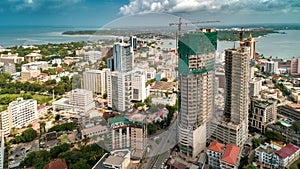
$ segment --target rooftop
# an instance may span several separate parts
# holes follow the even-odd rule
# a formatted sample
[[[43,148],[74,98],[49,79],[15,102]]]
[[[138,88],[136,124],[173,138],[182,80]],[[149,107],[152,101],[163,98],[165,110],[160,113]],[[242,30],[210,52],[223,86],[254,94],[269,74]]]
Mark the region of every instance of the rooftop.
[[[208,146],[208,150],[211,150],[212,151],[221,153],[223,150],[224,144],[217,142],[211,142],[209,148]]]
[[[117,156],[109,156],[104,162],[103,164],[106,165],[104,164],[109,164],[118,166],[121,165],[124,159],[124,158]]]
[[[299,150],[299,148],[292,144],[287,144],[286,146],[281,149],[276,151],[275,153],[279,155],[280,158],[285,158],[292,155]]]
[[[49,163],[45,166],[44,165],[44,169],[67,169],[67,165],[65,159],[58,159]]]
[[[226,148],[223,155],[222,156],[221,161],[223,161],[230,164],[235,165],[237,164],[240,151],[240,147],[235,146],[232,144],[227,144]]]
[[[153,90],[169,90],[169,91],[173,90],[176,84],[175,82],[168,82],[158,81],[160,82],[156,82],[153,87],[150,88]]]

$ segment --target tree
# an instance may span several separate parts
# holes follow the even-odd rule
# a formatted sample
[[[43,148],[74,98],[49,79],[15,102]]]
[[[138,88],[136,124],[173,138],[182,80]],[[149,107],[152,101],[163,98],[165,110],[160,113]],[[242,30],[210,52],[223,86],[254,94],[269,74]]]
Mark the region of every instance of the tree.
[[[154,134],[156,132],[157,128],[157,126],[155,124],[151,123],[150,122],[147,126],[148,132],[149,135]]]
[[[44,122],[40,122],[40,135],[41,135],[46,132],[45,125],[46,127],[46,123]]]
[[[105,92],[102,96],[103,99],[107,99],[107,92]]]
[[[296,121],[292,123],[292,128],[298,133],[300,133],[300,121]]]
[[[55,119],[55,121],[59,121],[60,117],[60,115],[58,114],[56,114]]]
[[[71,169],[79,169],[90,168],[92,167],[88,164],[87,160],[86,160],[82,158],[80,158],[80,160],[76,162],[76,163],[71,165],[70,168]]]
[[[237,168],[242,169],[245,165],[246,167],[249,163],[248,162],[248,156],[245,156],[241,158],[239,167]]]
[[[269,130],[266,130],[264,136],[271,140],[283,141],[284,138],[283,137],[280,133],[273,131]]]
[[[61,144],[50,149],[50,154],[52,158],[57,158],[60,153],[68,151],[70,149],[71,145],[67,143],[62,143],[64,144]]]
[[[252,141],[252,145],[254,149],[258,147],[261,143],[261,139],[259,138],[253,138]]]
[[[137,102],[139,103],[135,103],[133,107],[136,109],[139,107],[141,107],[145,105],[143,102]]]
[[[169,80],[167,78],[163,78],[159,81],[162,81],[167,82]]]

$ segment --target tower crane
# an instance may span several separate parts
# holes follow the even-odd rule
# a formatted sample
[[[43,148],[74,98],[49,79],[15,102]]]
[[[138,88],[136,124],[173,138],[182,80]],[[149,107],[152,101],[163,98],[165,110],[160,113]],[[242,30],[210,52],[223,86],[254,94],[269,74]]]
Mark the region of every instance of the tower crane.
[[[221,22],[219,21],[207,21],[193,22],[183,22],[182,23],[181,18],[179,18],[179,22],[177,23],[169,23],[169,27],[170,26],[178,25],[178,30],[177,34],[180,35],[181,35],[182,31],[182,25],[186,25],[186,26],[190,24],[195,24],[193,25],[207,23],[212,23]]]

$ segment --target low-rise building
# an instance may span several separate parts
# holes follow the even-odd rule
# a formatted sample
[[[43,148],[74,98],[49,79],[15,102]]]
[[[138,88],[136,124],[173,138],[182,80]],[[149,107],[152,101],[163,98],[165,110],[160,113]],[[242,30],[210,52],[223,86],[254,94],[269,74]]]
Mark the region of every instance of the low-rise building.
[[[37,53],[31,53],[25,56],[25,60],[28,62],[34,62],[40,59],[42,59],[42,55]]]
[[[211,142],[209,147],[208,148],[207,152],[208,160],[208,164],[214,169],[220,168],[221,163],[220,162],[221,157],[223,152],[224,152],[225,146],[224,144],[217,142]]]
[[[108,129],[106,125],[104,125],[98,124],[100,125],[96,125],[88,126],[85,128],[81,130],[83,139],[84,137],[95,138],[95,137],[97,138],[101,138],[105,135],[108,134]]]
[[[267,144],[262,144],[258,147],[255,150],[255,157],[260,164],[263,164],[265,167],[268,166],[278,167],[278,161],[279,159],[274,152],[282,148],[273,144],[271,144],[265,143]]]
[[[279,167],[286,167],[292,163],[296,160],[299,159],[300,149],[296,146],[292,144],[287,144],[286,146],[279,150],[275,151],[275,153],[279,160]]]
[[[300,121],[300,104],[289,104],[285,105],[279,106],[277,108],[277,114],[280,114],[290,118],[298,121],[299,119]]]
[[[240,147],[235,146],[232,144],[227,144],[223,154],[221,158],[221,169],[237,169],[239,165],[240,155],[241,151]]]

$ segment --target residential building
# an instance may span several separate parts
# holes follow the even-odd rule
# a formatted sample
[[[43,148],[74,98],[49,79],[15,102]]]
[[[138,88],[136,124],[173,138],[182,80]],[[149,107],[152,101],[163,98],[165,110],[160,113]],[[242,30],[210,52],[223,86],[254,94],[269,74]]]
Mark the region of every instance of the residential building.
[[[297,160],[299,159],[300,151],[299,147],[296,146],[292,144],[287,144],[287,145],[279,150],[275,151],[275,153],[276,155],[279,160],[279,167],[284,168],[291,164]]]
[[[255,149],[255,157],[257,160],[259,162],[265,166],[269,166],[269,167],[273,166],[274,167],[278,167],[278,163],[279,159],[274,152],[282,148],[273,144],[270,144],[266,143],[261,145]]]
[[[180,58],[178,63],[179,73],[179,84],[180,88],[179,99],[179,113],[178,117],[179,121],[178,126],[178,144],[180,151],[179,156],[188,161],[195,161],[196,157],[206,148],[206,140],[209,136],[208,127],[208,123],[213,112],[213,93],[214,88],[213,86],[215,78],[214,71],[215,73],[214,66],[216,46],[213,45],[216,43],[217,32],[212,32],[204,33],[200,31],[186,33],[182,36],[180,36],[178,44],[179,49],[178,50]]]
[[[123,112],[131,108],[132,92],[132,73],[130,72],[122,72],[116,71],[110,72],[111,71],[107,72],[107,94],[108,106],[118,111]]]
[[[261,90],[262,86],[263,79],[259,78],[254,78],[250,80],[249,85],[249,95],[250,97],[254,96],[258,96]]]
[[[232,144],[227,144],[225,150],[224,149],[224,154],[222,155],[220,163],[221,163],[221,169],[237,169],[239,165],[239,162],[241,150],[240,147],[236,146]]]
[[[31,99],[27,100],[23,100],[23,98],[18,98],[17,100],[10,103],[7,110],[2,112],[1,113],[1,128],[6,136],[9,135],[10,131],[13,127],[17,128],[21,128],[28,125],[29,124],[40,117],[39,116],[37,109],[37,101]]]
[[[142,153],[137,153],[141,158],[147,144],[146,140],[147,138],[146,119],[145,117],[138,120],[132,121],[125,117],[119,117],[117,118],[111,118],[108,120],[110,127],[111,148],[112,150],[119,149],[130,148],[131,151],[136,152],[140,152]]]
[[[130,155],[130,151],[126,149],[122,149],[124,150],[119,150],[111,151],[109,156],[103,161],[102,168],[115,169],[130,169],[130,160],[131,156]]]
[[[113,49],[113,56],[111,64],[109,64],[110,67],[112,71],[119,71],[124,72],[131,71],[133,68],[133,53],[132,53],[130,48],[131,48],[130,44],[127,44],[123,42],[118,42],[114,44]]]
[[[67,169],[68,167],[67,168],[67,164],[65,160],[66,159],[59,159],[61,158],[54,160],[56,161],[51,161],[51,162],[45,165],[43,169]]]
[[[297,59],[291,59],[290,68],[290,72],[288,72],[292,75],[295,75],[300,74],[300,58],[295,58]]]
[[[225,50],[225,73],[226,81],[225,96],[226,94],[225,101],[224,116],[222,120],[217,119],[211,123],[212,140],[217,140],[223,143],[231,143],[237,146],[243,146],[246,141],[248,137],[248,122],[249,86],[249,62],[250,56],[249,51],[249,47],[243,47],[243,46],[236,49],[229,49]]]
[[[30,63],[30,62],[34,62],[40,59],[42,59],[42,55],[37,53],[31,53],[25,56],[25,60]]]
[[[153,68],[148,68],[150,69],[146,69],[145,72],[146,77],[146,81],[157,78],[155,77],[156,75],[156,70]]]
[[[22,71],[31,70],[46,70],[50,67],[48,67],[48,62],[44,61],[35,61],[37,62],[26,63],[28,64],[23,64],[21,68]]]
[[[290,143],[292,143],[298,146],[300,146],[300,135],[297,131],[293,129],[291,124],[286,122],[281,123],[283,124],[274,124],[267,126],[267,130],[271,130],[281,134],[283,137],[285,142]]]
[[[89,52],[85,52],[84,55],[84,60],[88,61],[92,64],[95,64],[98,60],[102,59],[102,52],[100,51],[87,51]]]
[[[9,64],[4,64],[3,67],[3,72],[11,74],[16,73],[16,65],[13,63],[7,63]]]
[[[221,158],[225,148],[225,145],[221,143],[217,142],[211,142],[210,145],[207,150],[208,162],[209,165],[214,169],[219,169],[221,164],[220,161]]]
[[[24,61],[24,57],[20,57],[16,54],[12,54],[8,53],[10,54],[1,54],[0,57],[0,62],[3,62],[5,64],[10,64],[8,63],[15,64],[20,64]]]
[[[4,163],[5,155],[4,151],[5,147],[5,139],[4,138],[5,134],[3,130],[0,130],[1,140],[0,147],[1,145],[0,150],[0,169],[4,169]]]
[[[99,94],[103,94],[105,93],[107,89],[106,84],[106,71],[104,70],[89,70],[84,72],[83,73],[83,88],[87,90],[89,90],[95,93]]]
[[[41,71],[39,70],[23,70],[25,71],[21,71],[21,80],[26,81],[27,81],[34,78],[38,77],[41,73]]]
[[[132,100],[137,101],[139,101],[143,102],[145,98],[149,95],[147,95],[146,82],[146,78],[144,72],[137,71],[133,73],[132,78]]]
[[[278,66],[278,62],[272,61],[267,61],[266,63],[265,72],[268,73],[269,73],[273,75],[274,74],[279,74]]]
[[[93,94],[92,91],[87,90],[83,89],[75,89],[70,92],[69,103],[69,104],[79,108],[79,111],[87,112],[88,111],[95,108],[95,103],[93,98]]]
[[[268,125],[275,123],[277,115],[277,101],[274,99],[264,99],[258,98],[252,97],[254,98],[251,98],[250,118],[249,123],[250,121],[250,126],[262,133],[264,133]]]

